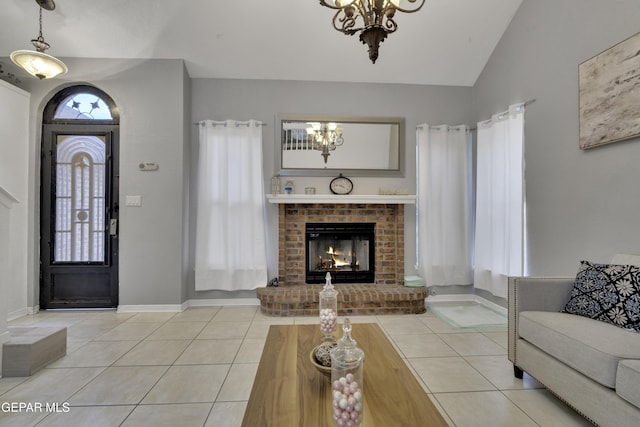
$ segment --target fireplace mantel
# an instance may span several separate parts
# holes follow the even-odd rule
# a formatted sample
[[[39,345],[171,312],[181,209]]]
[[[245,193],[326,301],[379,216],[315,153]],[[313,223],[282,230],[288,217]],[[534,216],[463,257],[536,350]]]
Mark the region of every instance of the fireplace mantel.
[[[416,204],[416,195],[344,195],[322,194],[309,195],[303,194],[266,194],[267,202],[274,204],[318,204],[322,203],[333,204]]]

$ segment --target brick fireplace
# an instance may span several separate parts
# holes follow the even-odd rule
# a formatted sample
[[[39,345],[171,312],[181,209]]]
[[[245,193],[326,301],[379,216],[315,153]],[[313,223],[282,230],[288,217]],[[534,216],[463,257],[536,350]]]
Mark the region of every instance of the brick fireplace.
[[[257,293],[261,303],[261,311],[266,314],[277,316],[317,315],[318,295],[323,285],[313,285],[305,283],[306,265],[305,224],[310,223],[375,223],[375,283],[361,284],[334,284],[339,292],[339,314],[421,313],[425,311],[424,300],[428,294],[426,288],[408,288],[403,286],[405,256],[404,203],[396,202],[375,203],[375,195],[360,203],[356,200],[352,203],[335,202],[334,196],[326,196],[327,202],[315,200],[306,204],[304,195],[290,200],[284,195],[269,201],[278,204],[279,228],[279,287],[258,288]]]
[[[402,284],[404,277],[404,204],[322,204],[279,204],[279,278],[281,285],[305,284],[305,249],[305,224],[322,222],[335,223],[375,223],[376,242],[375,247],[375,284]]]

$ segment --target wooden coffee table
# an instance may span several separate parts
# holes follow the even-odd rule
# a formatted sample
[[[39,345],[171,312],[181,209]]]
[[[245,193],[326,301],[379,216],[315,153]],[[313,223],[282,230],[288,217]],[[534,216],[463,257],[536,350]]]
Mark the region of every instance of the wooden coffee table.
[[[322,341],[318,325],[272,325],[269,330],[242,424],[243,427],[265,426],[288,427],[333,427],[330,379],[315,368],[309,360],[310,351]],[[416,426],[448,426],[425,392],[378,325],[368,324],[353,324],[352,336],[365,353],[364,370],[364,406],[363,427]]]

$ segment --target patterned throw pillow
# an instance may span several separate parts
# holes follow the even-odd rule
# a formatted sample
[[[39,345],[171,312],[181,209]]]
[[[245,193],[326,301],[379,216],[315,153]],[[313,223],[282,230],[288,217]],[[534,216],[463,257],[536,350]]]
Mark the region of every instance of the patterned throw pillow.
[[[602,321],[640,333],[640,268],[629,265],[597,264],[582,260],[569,300],[562,312],[583,316]]]

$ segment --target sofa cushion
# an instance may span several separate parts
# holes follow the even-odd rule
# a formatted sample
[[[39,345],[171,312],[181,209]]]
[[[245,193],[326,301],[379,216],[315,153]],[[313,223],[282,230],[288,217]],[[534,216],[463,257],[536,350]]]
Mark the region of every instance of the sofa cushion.
[[[519,314],[518,330],[519,336],[562,362],[604,386],[615,388],[616,374],[619,361],[625,359],[640,359],[640,334],[616,327],[610,324],[579,316],[558,312],[524,311]]]
[[[617,372],[616,385],[616,391],[618,395],[634,405],[640,408],[640,360],[624,360],[619,363]]]
[[[586,261],[582,261],[574,283],[569,300],[565,306],[564,312],[603,321],[623,328],[640,332],[640,267],[629,265],[607,264],[597,264]]]

